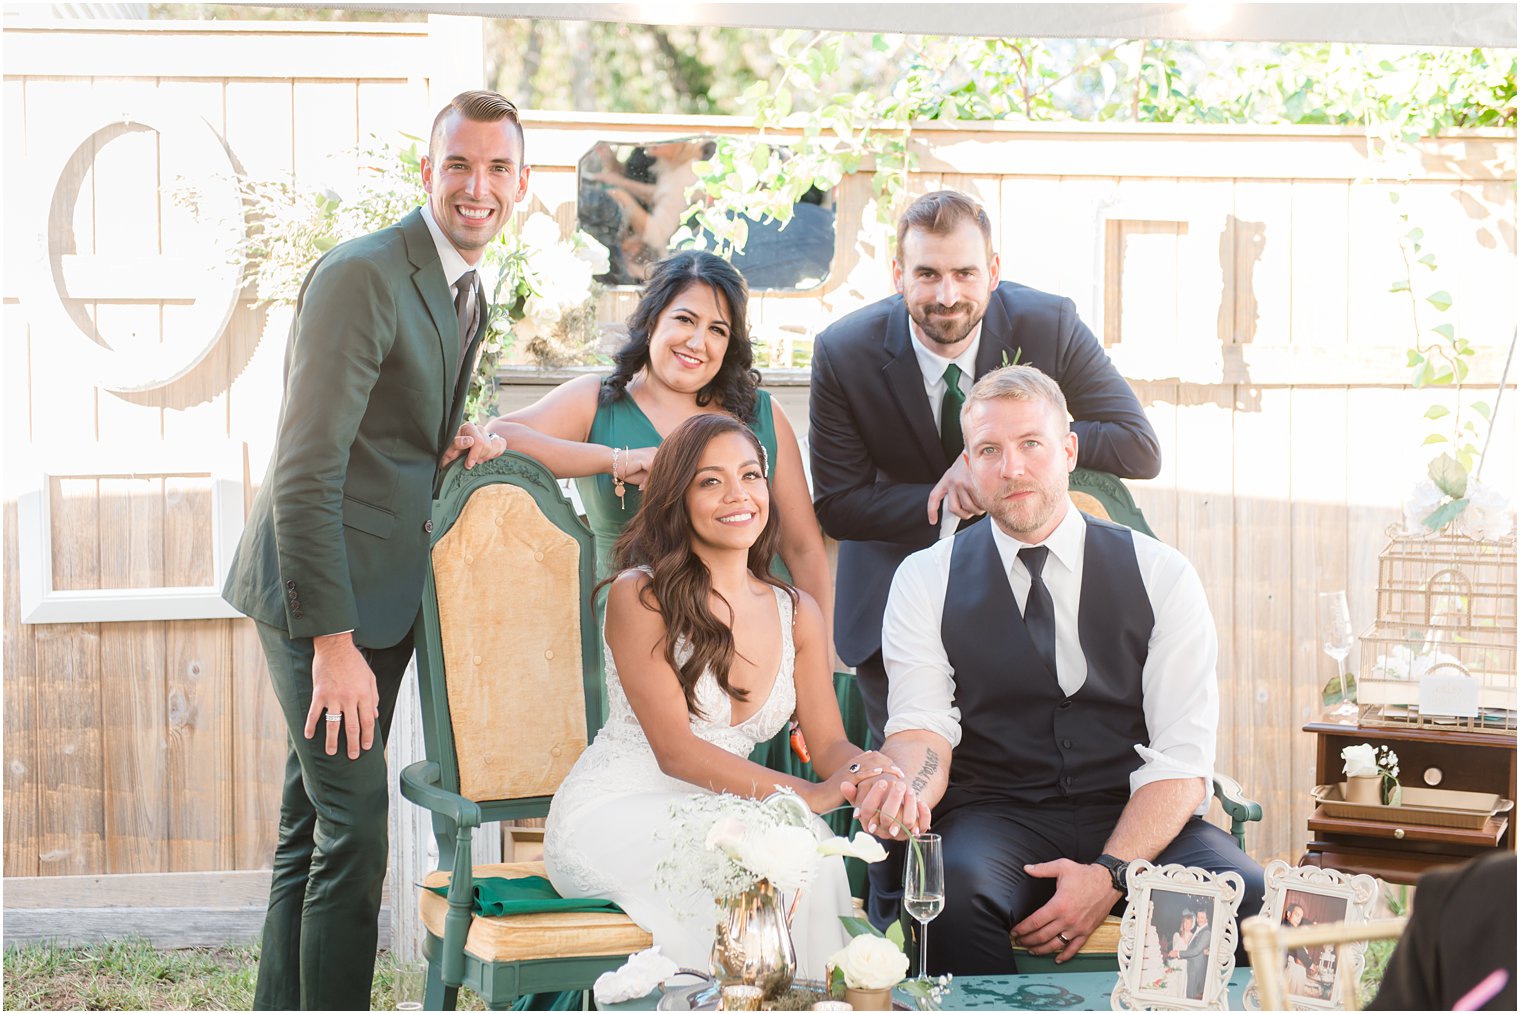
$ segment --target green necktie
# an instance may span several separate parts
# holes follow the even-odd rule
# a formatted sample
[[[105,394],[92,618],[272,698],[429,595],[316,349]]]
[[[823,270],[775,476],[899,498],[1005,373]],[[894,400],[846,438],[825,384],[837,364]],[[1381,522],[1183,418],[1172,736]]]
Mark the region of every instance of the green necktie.
[[[965,400],[965,396],[958,385],[962,372],[958,366],[951,362],[946,368],[943,376],[947,386],[941,404],[941,415],[940,434],[947,468],[954,463],[955,458],[963,451],[964,443],[959,418],[960,412]]]

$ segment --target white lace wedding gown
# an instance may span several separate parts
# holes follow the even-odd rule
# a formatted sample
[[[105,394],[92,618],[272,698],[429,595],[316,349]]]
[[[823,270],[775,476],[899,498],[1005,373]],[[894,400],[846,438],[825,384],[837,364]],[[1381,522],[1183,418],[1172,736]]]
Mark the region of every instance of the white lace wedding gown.
[[[709,791],[663,773],[622,688],[611,650],[605,650],[608,720],[557,791],[547,818],[544,859],[552,885],[562,896],[606,898],[615,902],[640,926],[650,931],[662,953],[682,966],[707,971],[718,913],[714,900],[697,888],[687,891],[661,882],[658,868],[674,846],[667,833],[671,804],[681,797]],[[737,725],[731,724],[731,702],[709,670],[696,684],[696,698],[704,718],[690,717],[694,734],[736,756],[747,758],[756,745],[775,736],[787,722],[796,705],[791,599],[783,589],[775,588],[783,638],[781,665],[769,696],[757,712]],[[848,881],[841,858],[826,857],[801,897],[791,926],[799,977],[822,979],[827,960],[849,941],[838,917],[852,912]],[[689,657],[689,646],[678,644],[677,659]],[[814,820],[818,834],[829,833],[822,820]]]

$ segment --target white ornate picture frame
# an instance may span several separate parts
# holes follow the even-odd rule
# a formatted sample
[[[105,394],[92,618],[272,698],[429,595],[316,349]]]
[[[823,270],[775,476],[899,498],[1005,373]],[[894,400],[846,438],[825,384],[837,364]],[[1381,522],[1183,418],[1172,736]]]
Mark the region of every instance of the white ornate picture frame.
[[[1238,939],[1237,911],[1243,894],[1244,880],[1235,872],[1218,873],[1175,864],[1158,867],[1140,859],[1130,865],[1128,903],[1121,924],[1118,951],[1119,981],[1111,996],[1113,1010],[1229,1010],[1228,984],[1235,968],[1235,952]]]
[[[1265,866],[1265,890],[1262,916],[1275,924],[1304,925],[1338,922],[1363,925],[1369,921],[1378,896],[1377,880],[1365,874],[1349,875],[1333,869],[1291,866],[1282,860],[1273,860]],[[1283,995],[1292,1010],[1346,1010],[1345,989],[1360,982],[1365,961],[1366,941],[1357,941],[1340,946],[1290,951],[1285,963]],[[1252,1011],[1261,1009],[1255,972],[1244,996],[1244,1006]],[[1295,909],[1299,922],[1293,922]]]

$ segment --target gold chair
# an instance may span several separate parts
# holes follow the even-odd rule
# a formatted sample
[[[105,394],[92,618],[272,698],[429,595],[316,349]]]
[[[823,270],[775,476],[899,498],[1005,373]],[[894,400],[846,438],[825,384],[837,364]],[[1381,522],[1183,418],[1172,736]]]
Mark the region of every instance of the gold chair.
[[[1362,962],[1349,960],[1348,945],[1379,939],[1397,939],[1403,932],[1408,919],[1403,917],[1380,919],[1358,924],[1340,922],[1291,927],[1268,917],[1257,915],[1242,920],[1241,927],[1244,944],[1249,954],[1261,1010],[1292,1010],[1286,1003],[1287,989],[1285,968],[1288,951],[1294,947],[1337,946],[1337,968],[1352,968],[1358,979]],[[1338,980],[1331,1001],[1335,1009],[1355,1011],[1361,1009],[1359,982]]]

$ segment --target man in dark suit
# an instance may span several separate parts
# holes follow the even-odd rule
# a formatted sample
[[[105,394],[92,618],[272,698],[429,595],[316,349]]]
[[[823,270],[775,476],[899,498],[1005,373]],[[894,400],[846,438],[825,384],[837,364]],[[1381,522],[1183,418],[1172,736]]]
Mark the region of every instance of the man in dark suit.
[[[1213,931],[1209,921],[1210,913],[1206,907],[1198,911],[1196,918],[1196,927],[1192,939],[1179,955],[1185,961],[1186,983],[1186,996],[1191,999],[1199,1000],[1203,998],[1213,937]]]
[[[505,445],[461,418],[488,311],[474,267],[526,192],[529,175],[515,106],[493,92],[465,92],[438,113],[420,173],[429,201],[394,226],[339,245],[318,261],[302,284],[285,359],[285,387],[273,460],[253,505],[224,589],[224,598],[255,621],[289,732],[290,751],[254,1007],[258,1009],[368,1009],[376,949],[378,911],[387,860],[387,776],[384,748],[420,605],[431,528],[431,504],[440,468],[463,454],[467,467],[500,454]]]
[[[918,198],[900,218],[893,276],[897,294],[842,318],[818,336],[813,358],[809,441],[815,509],[824,532],[839,541],[834,634],[838,653],[855,671],[874,741],[883,742],[888,684],[880,650],[883,615],[893,575],[903,560],[982,512],[961,453],[958,410],[977,378],[1012,362],[1037,366],[1061,385],[1081,446],[1078,464],[1131,478],[1153,478],[1160,469],[1159,443],[1140,405],[1068,299],[999,280],[999,261],[992,249],[990,221],[982,207],[960,193],[941,191]],[[894,918],[901,872],[894,861],[872,865],[872,917],[880,925]]]

